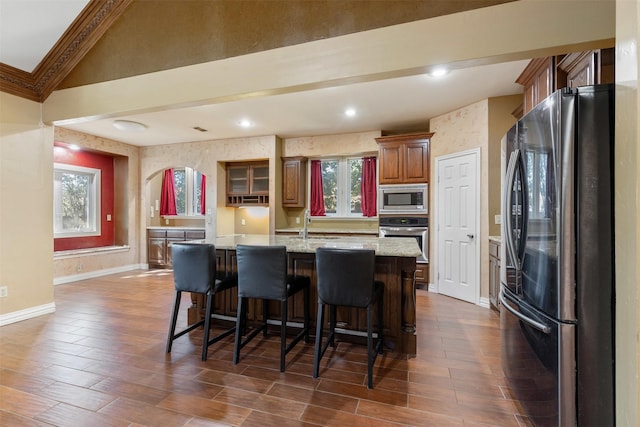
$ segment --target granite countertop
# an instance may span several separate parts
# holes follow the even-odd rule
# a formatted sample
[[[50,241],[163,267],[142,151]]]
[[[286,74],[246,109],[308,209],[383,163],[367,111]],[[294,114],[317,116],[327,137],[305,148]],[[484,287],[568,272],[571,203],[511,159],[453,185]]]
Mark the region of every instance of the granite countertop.
[[[499,244],[501,243],[501,236],[499,235],[497,236],[489,236],[489,240]]]
[[[193,226],[150,226],[146,227],[149,230],[203,230],[206,228],[203,226],[199,227]]]
[[[297,236],[275,235],[232,234],[219,236],[214,239],[209,238],[192,242],[201,242],[214,243],[217,249],[235,249],[237,245],[243,244],[250,245],[257,245],[286,246],[288,252],[305,253],[315,253],[316,248],[323,247],[354,249],[373,249],[378,256],[416,257],[421,255],[421,251],[416,240],[412,238],[391,237],[385,238],[362,236],[320,236],[316,237],[310,236],[307,240]]]
[[[320,234],[365,234],[374,236],[378,236],[379,233],[377,229],[373,230],[356,230],[358,229],[350,230],[346,229],[342,228],[343,229],[309,229],[308,231],[309,235]],[[303,228],[286,228],[284,229],[276,229],[276,233],[299,233]]]

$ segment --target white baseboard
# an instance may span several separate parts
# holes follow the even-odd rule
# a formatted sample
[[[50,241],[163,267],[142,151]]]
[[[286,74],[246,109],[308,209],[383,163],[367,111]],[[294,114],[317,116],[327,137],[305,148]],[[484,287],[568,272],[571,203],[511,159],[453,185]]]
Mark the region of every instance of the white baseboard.
[[[438,293],[437,290],[436,285],[432,283],[429,283],[428,286],[428,291],[431,292]]]
[[[124,266],[92,271],[89,272],[54,278],[53,284],[57,285],[69,283],[87,279],[100,277],[113,274],[134,270],[141,269],[148,269],[148,264],[133,264]]]
[[[481,306],[481,307],[489,309],[490,307],[490,303],[489,299],[485,297],[481,297],[477,305]]]
[[[48,314],[55,312],[55,302],[50,303],[13,312],[2,315],[0,315],[0,326],[2,326],[21,321],[36,317],[41,315]]]

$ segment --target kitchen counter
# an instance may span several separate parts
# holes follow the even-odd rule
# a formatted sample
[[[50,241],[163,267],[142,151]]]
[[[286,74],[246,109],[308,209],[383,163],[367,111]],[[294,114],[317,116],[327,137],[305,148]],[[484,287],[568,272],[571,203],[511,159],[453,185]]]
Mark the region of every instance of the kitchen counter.
[[[416,332],[415,279],[416,258],[421,252],[416,239],[396,238],[383,238],[363,236],[330,236],[302,238],[290,235],[268,235],[234,234],[199,240],[191,240],[192,243],[213,243],[216,247],[216,266],[218,273],[225,272],[229,274],[237,272],[236,249],[240,244],[255,245],[286,246],[288,255],[288,269],[290,274],[306,275],[311,278],[310,330],[314,332],[317,310],[317,276],[315,264],[315,252],[317,248],[326,247],[353,249],[373,249],[376,254],[375,279],[384,282],[384,330],[385,346],[392,351],[412,355],[417,353]],[[361,310],[349,307],[339,307],[337,314],[338,329],[342,340],[359,340],[366,332],[366,317]],[[232,319],[236,315],[237,303],[237,289],[233,288],[215,295],[215,315],[222,319]],[[200,294],[192,294],[193,305],[189,309],[189,323],[205,316],[205,298]],[[289,315],[289,322],[301,324],[303,320],[301,311],[302,301],[297,299]],[[249,322],[261,321],[262,303],[252,301],[249,310]],[[268,310],[272,319],[277,321],[279,314],[279,307],[275,304]]]
[[[243,244],[248,245],[255,245],[286,246],[288,252],[305,253],[314,253],[318,247],[328,247],[354,249],[373,249],[377,256],[415,257],[422,253],[415,239],[397,238],[385,238],[362,236],[311,236],[305,240],[298,236],[276,235],[234,234],[218,236],[214,239],[207,239],[203,241],[215,244],[217,249],[235,249],[237,245]]]
[[[498,244],[501,244],[501,236],[499,235],[497,236],[489,236],[489,241],[491,241]]]
[[[356,230],[358,229],[349,230],[341,228],[339,229],[309,229],[308,232],[310,236],[317,235],[335,234],[338,235],[365,235],[378,236],[379,233],[377,229],[373,230]],[[284,229],[277,229],[275,233],[297,234],[301,232],[303,228],[286,228]]]

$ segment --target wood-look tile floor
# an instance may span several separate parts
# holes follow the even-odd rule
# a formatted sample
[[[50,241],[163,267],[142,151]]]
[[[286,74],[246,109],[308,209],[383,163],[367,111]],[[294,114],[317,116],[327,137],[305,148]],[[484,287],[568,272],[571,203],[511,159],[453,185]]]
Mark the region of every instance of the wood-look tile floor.
[[[494,311],[418,289],[417,304],[417,356],[408,359],[388,351],[378,358],[374,371],[374,391],[366,388],[366,347],[342,342],[324,356],[319,379],[312,379],[313,344],[300,343],[288,354],[286,372],[279,373],[279,343],[276,335],[268,338],[257,337],[242,351],[239,365],[232,364],[233,335],[210,347],[208,361],[200,361],[201,329],[175,340],[171,355],[164,352],[173,297],[172,272],[164,270],[141,270],[55,286],[55,313],[0,327],[0,425],[5,426],[280,426],[515,426],[527,424],[520,416],[518,402],[509,399],[500,366],[499,317]],[[179,324],[184,325],[189,298],[184,298]]]

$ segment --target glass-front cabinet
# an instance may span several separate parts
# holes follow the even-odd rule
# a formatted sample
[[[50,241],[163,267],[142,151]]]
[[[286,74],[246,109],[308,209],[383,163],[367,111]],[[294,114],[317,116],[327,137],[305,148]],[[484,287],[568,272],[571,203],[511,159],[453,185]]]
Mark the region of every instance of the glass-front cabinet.
[[[226,206],[232,206],[255,205],[268,205],[269,201],[269,167],[267,161],[254,162],[227,163],[227,171]]]

